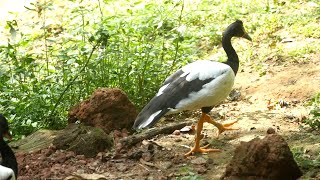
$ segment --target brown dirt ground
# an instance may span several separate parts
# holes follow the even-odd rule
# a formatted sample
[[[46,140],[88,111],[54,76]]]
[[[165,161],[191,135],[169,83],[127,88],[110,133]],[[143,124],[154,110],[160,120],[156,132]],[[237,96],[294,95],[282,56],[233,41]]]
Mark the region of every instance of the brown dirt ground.
[[[194,156],[186,159],[181,156],[189,150],[186,146],[192,146],[194,141],[194,134],[160,135],[123,153],[119,158],[113,158],[107,154],[100,154],[96,158],[86,159],[80,156],[61,151],[53,152],[52,147],[46,150],[34,151],[20,156],[27,160],[20,164],[21,168],[20,179],[34,179],[34,176],[27,176],[27,174],[38,174],[38,179],[63,179],[70,175],[75,174],[85,179],[95,179],[99,177],[107,179],[173,179],[181,177],[197,177],[201,179],[218,179],[224,171],[226,165],[231,158],[236,145],[241,141],[248,141],[256,137],[263,137],[269,127],[273,127],[280,134],[284,136],[291,147],[303,147],[309,151],[320,152],[319,138],[315,140],[314,135],[319,136],[318,132],[311,132],[302,128],[301,121],[308,116],[309,109],[304,103],[320,90],[320,68],[319,64],[320,54],[313,54],[310,61],[302,63],[290,63],[285,66],[270,62],[266,63],[265,75],[261,76],[252,66],[242,65],[236,79],[235,89],[238,89],[241,93],[240,99],[236,101],[228,101],[211,111],[211,116],[218,121],[225,121],[240,120],[233,126],[240,129],[223,133],[218,140],[215,136],[217,129],[209,124],[205,124],[203,133],[205,134],[202,142],[210,143],[211,147],[220,148],[221,152]],[[174,117],[175,121],[191,120],[196,122],[201,112],[196,111],[191,113],[182,113]],[[273,105],[282,100],[290,104],[283,108],[277,106],[269,111],[267,107],[269,99]],[[142,151],[142,160],[137,160],[133,155]],[[320,178],[320,172],[316,171],[313,177]],[[157,126],[164,125],[167,121],[163,120]],[[47,176],[40,176],[45,171]],[[66,158],[64,154],[69,154]]]
[[[206,155],[214,161],[210,169],[204,174],[200,176],[205,179],[218,179],[224,171],[226,164],[230,159],[235,147],[241,141],[248,141],[256,137],[264,137],[268,128],[273,127],[280,134],[286,137],[288,142],[291,147],[304,146],[304,139],[307,133],[301,126],[301,121],[308,116],[309,109],[304,106],[304,102],[320,90],[320,69],[319,62],[310,62],[302,64],[293,64],[287,67],[279,66],[272,66],[272,72],[271,70],[264,76],[260,77],[258,73],[249,69],[239,73],[236,81],[235,88],[240,89],[241,95],[241,100],[234,102],[227,102],[214,109],[210,114],[214,117],[220,117],[216,114],[225,114],[226,121],[238,119],[239,121],[233,126],[240,129],[223,133],[218,140],[215,136],[217,129],[213,126],[207,123],[204,127],[204,133],[208,135],[203,139],[209,142],[212,146],[220,148],[223,151],[219,153],[213,153]],[[176,149],[182,153],[189,150],[181,145],[193,146],[193,135],[185,135],[179,136],[169,135],[155,140],[159,144],[170,149]],[[273,104],[283,100],[289,103],[288,107],[281,108],[276,105],[274,109],[270,110],[267,107],[269,99]],[[295,138],[291,138],[293,135],[301,137],[300,142]],[[195,113],[193,117],[196,122],[198,113]],[[224,121],[224,119],[218,118],[217,121]],[[314,144],[310,141],[310,145]]]
[[[248,141],[256,137],[264,137],[269,126],[274,128],[278,134],[284,136],[291,148],[303,147],[306,156],[317,155],[320,151],[319,132],[313,132],[303,127],[302,120],[308,116],[309,109],[305,106],[305,102],[320,89],[320,67],[317,61],[300,64],[291,64],[287,66],[274,66],[263,76],[259,77],[259,72],[251,70],[251,68],[243,68],[237,77],[235,87],[242,93],[237,101],[227,101],[212,110],[211,115],[215,120],[222,122],[240,120],[233,126],[239,130],[225,132],[216,139],[217,128],[209,124],[205,124],[203,132],[204,136],[202,143],[209,144],[213,148],[219,148],[222,152],[205,154],[198,154],[184,159],[183,154],[187,152],[194,142],[194,133],[181,133],[177,135],[160,135],[150,140],[146,140],[130,149],[126,149],[116,156],[111,153],[100,153],[96,158],[85,158],[74,153],[56,150],[52,147],[30,153],[17,154],[20,164],[20,179],[61,179],[68,177],[72,179],[80,178],[85,179],[169,179],[197,177],[199,179],[219,179],[225,170],[226,165],[230,160],[237,145],[242,141]],[[171,121],[181,121],[190,120],[196,123],[200,115],[199,111],[182,113],[177,115],[164,118],[155,126],[162,126]],[[320,171],[315,170],[311,174],[315,179],[320,178]],[[285,107],[279,106],[280,99],[286,101],[289,105]],[[271,111],[267,108],[269,99],[274,107]]]

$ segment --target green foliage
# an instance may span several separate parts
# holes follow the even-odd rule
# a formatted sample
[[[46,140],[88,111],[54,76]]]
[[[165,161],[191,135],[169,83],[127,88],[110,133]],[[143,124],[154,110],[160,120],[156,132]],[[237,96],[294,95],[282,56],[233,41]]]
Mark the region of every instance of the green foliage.
[[[94,4],[86,2],[88,6],[71,4],[74,7],[65,11],[62,23],[47,23],[50,14],[59,9],[52,4],[31,4],[27,8],[33,15],[37,14],[40,18],[41,27],[38,31],[32,26],[32,32],[18,30],[27,27],[20,27],[16,20],[8,21],[6,27],[11,36],[7,44],[0,47],[0,56],[3,60],[0,64],[1,72],[0,76],[1,86],[1,104],[0,109],[13,124],[12,129],[18,138],[22,135],[29,134],[37,128],[50,128],[55,129],[62,128],[66,123],[67,112],[70,107],[87,97],[98,87],[118,87],[124,90],[132,101],[140,108],[153,96],[165,78],[176,69],[189,62],[201,52],[194,43],[199,37],[187,33],[188,19],[183,17],[187,14],[183,1],[172,2],[168,1],[161,4],[155,1],[146,3],[142,1],[135,1],[134,4],[124,1],[109,1],[105,3]],[[122,8],[115,8],[119,4]],[[111,13],[109,9],[115,10]]]
[[[191,168],[187,166],[182,166],[184,167],[181,167],[179,172],[181,173],[179,174],[183,174],[179,177],[176,178],[179,180],[202,180],[203,178],[195,173],[193,172]]]
[[[314,17],[319,15],[319,11],[314,9],[301,11],[301,2],[251,1],[219,1],[215,0],[197,1],[143,1],[139,0],[129,1],[108,0],[102,1],[73,0],[54,3],[37,3],[26,6],[29,11],[23,15],[33,17],[20,22],[18,16],[3,25],[8,36],[8,41],[0,46],[0,109],[11,122],[14,133],[18,138],[22,135],[26,135],[39,128],[48,128],[57,129],[65,127],[68,109],[89,96],[97,87],[118,87],[125,91],[138,108],[142,108],[155,93],[165,78],[171,73],[180,67],[212,52],[217,53],[217,61],[225,60],[225,55],[220,45],[222,33],[225,27],[236,19],[244,20],[246,28],[256,43],[263,43],[271,45],[263,52],[256,52],[240,45],[235,41],[235,46],[242,61],[260,65],[272,52],[282,57],[299,56],[303,52],[307,53],[318,52],[319,48],[319,43],[292,51],[288,54],[283,51],[283,47],[279,45],[282,37],[277,32],[284,28],[294,36],[302,36],[312,38],[319,38],[317,22]],[[300,14],[294,16],[290,13],[284,13],[285,9]]]
[[[305,123],[311,127],[312,128],[318,130],[320,129],[320,93],[319,93],[313,97],[308,104],[309,105],[311,105],[312,109],[310,111],[310,117],[307,119],[306,119],[304,123]]]
[[[314,157],[307,154],[305,152],[304,148],[300,147],[295,147],[297,148],[293,148],[292,150],[294,158],[298,165],[304,173],[305,172],[309,172],[309,173],[314,171],[318,171],[318,170],[320,166],[320,157],[318,152],[318,156],[314,156]],[[306,178],[311,175],[305,174],[304,175],[305,179]]]

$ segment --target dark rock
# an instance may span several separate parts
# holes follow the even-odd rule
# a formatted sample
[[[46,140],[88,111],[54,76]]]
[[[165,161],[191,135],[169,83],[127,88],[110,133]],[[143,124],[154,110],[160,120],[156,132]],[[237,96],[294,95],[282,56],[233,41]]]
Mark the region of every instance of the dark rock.
[[[275,129],[274,129],[270,127],[270,128],[267,129],[267,134],[275,134]]]
[[[102,128],[107,134],[116,129],[122,129],[124,128],[131,129],[138,112],[136,108],[128,98],[124,92],[119,89],[115,88],[100,88],[95,91],[90,98],[86,100],[75,106],[69,110],[68,119],[69,124],[79,121],[85,125]]]
[[[61,149],[75,152],[78,155],[83,155],[86,157],[95,157],[98,153],[106,150],[107,149],[112,147],[112,140],[104,131],[99,128],[92,127],[90,126],[86,126],[79,124],[70,124],[56,136],[53,141],[53,145],[58,149]]]
[[[262,139],[256,138],[248,142],[242,142],[236,149],[233,157],[231,161],[227,166],[224,175],[220,178],[225,180],[240,179],[254,179],[265,180],[269,179],[276,180],[286,180],[297,179],[303,175],[293,158],[293,156],[286,142],[280,135],[276,134],[271,134]]]
[[[131,153],[129,153],[128,157],[129,159],[133,159],[137,160],[141,158],[143,153],[145,153],[141,150],[137,151],[135,151]]]

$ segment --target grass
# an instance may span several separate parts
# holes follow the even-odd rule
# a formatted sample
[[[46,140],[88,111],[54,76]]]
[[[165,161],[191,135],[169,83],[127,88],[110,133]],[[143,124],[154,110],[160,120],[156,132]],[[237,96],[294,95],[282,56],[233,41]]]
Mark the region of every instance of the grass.
[[[295,160],[302,171],[303,172],[303,176],[302,179],[304,179],[315,178],[315,177],[319,171],[320,163],[320,157],[319,152],[320,154],[320,150],[319,148],[316,150],[312,150],[312,154],[311,155],[310,150],[308,150],[302,147],[296,147],[291,149]]]
[[[181,174],[181,176],[176,177],[176,179],[181,180],[203,180],[203,178],[195,173],[193,169],[187,166],[182,166],[184,167],[181,167],[178,174]]]
[[[241,1],[229,0],[219,1],[215,0],[145,1],[138,0],[130,1],[63,1],[58,0],[26,5],[29,10],[22,16],[13,13],[12,18],[0,24],[8,41],[0,45],[0,56],[2,60],[0,64],[0,109],[13,125],[13,133],[19,138],[41,128],[59,129],[65,127],[68,109],[72,106],[91,95],[93,91],[99,87],[119,87],[125,91],[138,108],[142,108],[155,93],[164,79],[171,73],[185,64],[201,58],[207,58],[214,52],[214,59],[221,61],[225,60],[225,54],[221,46],[222,31],[237,18],[243,20],[246,29],[253,39],[253,44],[241,40],[233,42],[242,64],[253,67],[263,76],[266,72],[264,65],[276,60],[280,64],[305,62],[310,60],[310,54],[318,52],[320,47],[318,27],[320,13],[318,8],[312,6],[306,1]],[[296,45],[290,46],[282,40],[291,38]]]
[[[309,118],[304,121],[305,124],[309,125],[312,129],[317,130],[319,130],[320,128],[320,92],[314,96],[310,101],[306,103],[306,105],[311,107],[310,114]]]

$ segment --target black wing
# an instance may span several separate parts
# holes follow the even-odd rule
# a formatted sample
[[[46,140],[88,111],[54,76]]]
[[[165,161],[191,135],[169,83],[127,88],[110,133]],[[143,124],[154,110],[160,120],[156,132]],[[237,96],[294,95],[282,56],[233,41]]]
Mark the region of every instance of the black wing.
[[[135,121],[133,128],[138,129],[147,127],[151,127],[158,122],[161,117],[167,113],[170,109],[175,109],[176,105],[182,100],[188,98],[189,94],[193,92],[197,92],[201,90],[203,86],[213,80],[215,78],[209,78],[204,80],[200,80],[199,78],[194,79],[191,81],[187,81],[186,78],[188,74],[184,74],[181,68],[179,70],[167,78],[160,89],[157,95],[151,99],[151,100],[142,110],[139,114]]]

